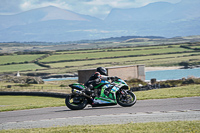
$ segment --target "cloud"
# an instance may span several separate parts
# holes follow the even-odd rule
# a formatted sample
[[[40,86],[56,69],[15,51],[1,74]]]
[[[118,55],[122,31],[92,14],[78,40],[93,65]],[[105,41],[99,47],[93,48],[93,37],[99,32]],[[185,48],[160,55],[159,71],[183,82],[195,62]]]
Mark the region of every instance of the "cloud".
[[[1,2],[0,7],[0,14],[8,14],[17,13],[21,11],[20,7],[18,6],[20,5],[22,1],[18,0],[20,1],[16,0],[0,0],[0,4]]]
[[[61,8],[68,9],[69,7],[69,6],[65,1],[61,0],[42,0],[44,1],[36,0],[24,0],[24,1],[20,6],[21,10],[25,11],[28,10],[38,8],[49,6],[51,5],[54,6]]]
[[[7,13],[17,13],[21,11],[26,11],[32,9],[39,8],[51,5],[54,6],[64,9],[70,10],[77,13],[93,16],[100,18],[105,18],[113,8],[135,8],[147,5],[148,4],[153,2],[164,1],[172,3],[176,3],[182,1],[180,0],[0,0],[1,5],[0,6],[0,14]]]

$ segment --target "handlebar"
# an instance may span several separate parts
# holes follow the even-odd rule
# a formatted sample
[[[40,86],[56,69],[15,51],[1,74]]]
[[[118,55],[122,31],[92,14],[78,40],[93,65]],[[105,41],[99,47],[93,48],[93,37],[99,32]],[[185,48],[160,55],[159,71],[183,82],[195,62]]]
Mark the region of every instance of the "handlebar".
[[[111,82],[115,81],[119,80],[117,79],[120,79],[116,76],[114,77],[109,78],[113,81]]]

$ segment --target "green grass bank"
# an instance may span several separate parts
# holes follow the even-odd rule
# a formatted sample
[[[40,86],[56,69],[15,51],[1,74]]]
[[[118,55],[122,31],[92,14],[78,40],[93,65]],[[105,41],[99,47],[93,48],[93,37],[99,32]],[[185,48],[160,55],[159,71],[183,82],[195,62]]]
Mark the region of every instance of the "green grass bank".
[[[139,123],[133,123],[123,124],[103,125],[91,125],[75,126],[59,127],[45,128],[25,129],[5,130],[0,131],[0,133],[116,133],[116,129],[117,131],[117,133],[198,133],[200,130],[200,121],[173,121],[171,122],[159,122]]]

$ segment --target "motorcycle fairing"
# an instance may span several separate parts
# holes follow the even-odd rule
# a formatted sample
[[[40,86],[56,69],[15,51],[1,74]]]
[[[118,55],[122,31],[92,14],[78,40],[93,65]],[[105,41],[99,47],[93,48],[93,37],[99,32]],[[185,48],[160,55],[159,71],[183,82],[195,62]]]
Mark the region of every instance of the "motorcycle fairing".
[[[106,84],[110,84],[110,82],[102,80],[101,81],[98,85],[94,86],[95,90],[97,88],[101,88],[102,85]]]
[[[113,86],[111,90],[112,93],[116,93],[119,89],[119,87]]]
[[[116,87],[111,85],[112,84],[106,84],[102,87],[100,97],[95,97],[93,102],[95,103],[93,104],[117,104],[115,93],[120,89]],[[111,87],[112,87],[112,88],[109,94],[107,95],[105,94],[105,90],[110,87]]]
[[[84,90],[85,88],[85,86],[79,83],[76,83],[68,85],[72,88],[80,90]]]
[[[119,80],[114,82],[116,87],[121,88],[125,88],[123,89],[128,88],[126,89],[130,90],[130,88],[124,80],[120,79],[117,79]]]
[[[100,97],[95,97],[94,101],[93,99],[94,104],[103,104],[116,103],[117,105],[116,101],[108,98]]]

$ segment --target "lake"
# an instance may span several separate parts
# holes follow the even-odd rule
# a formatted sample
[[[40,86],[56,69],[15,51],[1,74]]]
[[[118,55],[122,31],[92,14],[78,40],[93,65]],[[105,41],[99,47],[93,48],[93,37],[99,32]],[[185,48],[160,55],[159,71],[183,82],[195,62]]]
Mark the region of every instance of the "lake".
[[[78,77],[68,77],[64,78],[55,78],[43,79],[43,81],[53,81],[66,80],[78,80]]]
[[[193,69],[183,69],[167,70],[163,70],[153,71],[149,71],[144,74],[146,74],[145,78],[146,76],[146,81],[148,81],[152,79],[152,78],[156,78],[158,80],[173,80],[178,79],[187,78],[191,76],[198,77],[200,78],[200,68],[195,68]],[[68,77],[66,78],[57,78],[45,79],[42,80],[46,81],[50,81],[67,80],[78,80],[78,77]]]
[[[167,70],[151,71],[146,72],[146,79],[147,81],[153,79],[151,78],[156,78],[158,80],[169,80],[173,79],[171,80],[186,78],[193,76],[196,77],[200,77],[200,68],[194,68],[192,69],[183,69]]]

